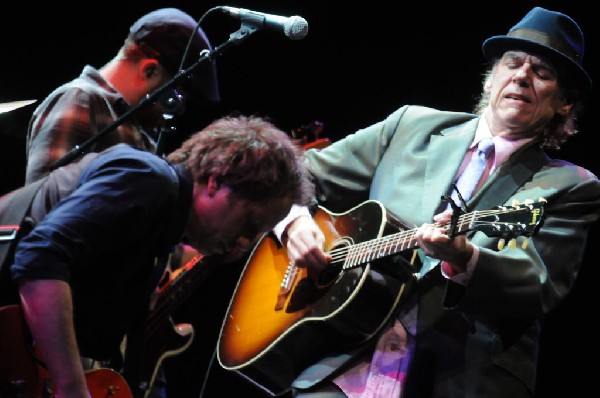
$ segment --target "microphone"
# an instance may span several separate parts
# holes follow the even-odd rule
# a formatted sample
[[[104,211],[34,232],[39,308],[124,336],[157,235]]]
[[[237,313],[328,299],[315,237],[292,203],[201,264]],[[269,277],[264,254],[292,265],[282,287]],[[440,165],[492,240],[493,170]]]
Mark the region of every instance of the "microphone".
[[[281,31],[288,37],[294,40],[299,40],[304,38],[308,32],[308,23],[304,18],[297,16],[286,17],[257,12],[241,8],[237,8],[225,6],[221,6],[219,8],[233,17],[238,18],[242,21],[261,28],[266,28]]]

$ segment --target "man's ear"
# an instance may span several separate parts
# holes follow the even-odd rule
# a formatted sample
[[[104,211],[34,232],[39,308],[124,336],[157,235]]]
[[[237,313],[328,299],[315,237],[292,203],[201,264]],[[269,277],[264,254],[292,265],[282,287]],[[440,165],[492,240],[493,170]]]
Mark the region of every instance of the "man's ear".
[[[565,103],[562,105],[557,109],[557,113],[562,116],[564,116],[568,115],[573,107],[573,103],[569,102],[567,103]]]
[[[483,89],[484,87],[484,92],[488,94],[491,92],[492,84],[492,74],[491,74],[485,79]]]
[[[485,94],[490,94],[492,90],[492,82],[494,78],[494,76],[498,67],[499,62],[495,62],[488,74],[486,73],[484,82],[483,86],[483,90]]]
[[[206,186],[206,189],[210,197],[211,196],[212,196],[216,194],[216,193],[220,188],[220,183],[217,176],[213,174],[209,176]]]
[[[151,78],[156,77],[156,74],[159,73],[159,68],[158,61],[154,59],[144,59],[140,64],[141,71],[143,76],[146,80],[150,80]]]
[[[575,102],[577,102],[573,99],[577,97],[577,93],[567,93],[569,94],[565,94],[561,95],[560,100],[561,104],[556,111],[559,115],[564,116],[568,115],[571,111],[573,107]]]

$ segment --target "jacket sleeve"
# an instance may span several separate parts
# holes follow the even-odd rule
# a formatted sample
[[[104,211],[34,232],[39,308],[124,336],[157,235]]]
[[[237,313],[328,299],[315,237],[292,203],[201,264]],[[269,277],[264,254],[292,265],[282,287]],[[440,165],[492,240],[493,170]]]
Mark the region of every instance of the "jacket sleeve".
[[[498,238],[489,237],[478,231],[472,238],[472,242],[480,247],[480,255],[474,271],[466,288],[462,289],[449,282],[445,302],[446,306],[456,306],[468,312],[499,316],[538,316],[551,310],[570,292],[582,265],[590,230],[600,216],[600,181],[588,171],[565,162],[555,161],[542,169],[511,198],[506,203],[510,204],[514,200],[522,204],[526,199],[542,198],[547,201],[541,226],[523,249],[524,237],[519,237],[515,249],[498,249]]]

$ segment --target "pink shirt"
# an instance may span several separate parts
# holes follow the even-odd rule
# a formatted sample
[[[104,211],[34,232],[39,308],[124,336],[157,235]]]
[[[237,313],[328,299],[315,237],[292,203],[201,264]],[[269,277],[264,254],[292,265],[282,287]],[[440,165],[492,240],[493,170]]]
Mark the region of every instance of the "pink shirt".
[[[349,398],[366,398],[399,397],[401,393],[403,384],[407,374],[408,368],[414,347],[414,335],[408,333],[405,328],[399,320],[395,320],[393,324],[380,338],[371,358],[366,357],[354,367],[332,380]]]

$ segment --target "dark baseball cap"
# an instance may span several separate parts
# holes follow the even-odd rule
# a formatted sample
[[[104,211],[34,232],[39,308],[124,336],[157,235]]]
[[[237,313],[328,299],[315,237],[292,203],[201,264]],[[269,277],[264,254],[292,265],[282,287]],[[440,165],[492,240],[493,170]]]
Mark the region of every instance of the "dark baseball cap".
[[[212,51],[212,47],[204,32],[200,27],[196,30],[197,22],[188,14],[176,8],[162,8],[151,12],[141,17],[131,26],[128,38],[138,44],[144,53],[150,57],[156,58],[165,69],[174,76],[179,73],[182,59],[191,36],[195,34],[187,54],[183,69],[189,68],[194,62],[198,61],[201,51],[206,50]],[[220,98],[215,61],[204,60],[183,82],[184,87],[190,91],[191,95],[199,99],[206,99],[212,102],[219,102]]]

